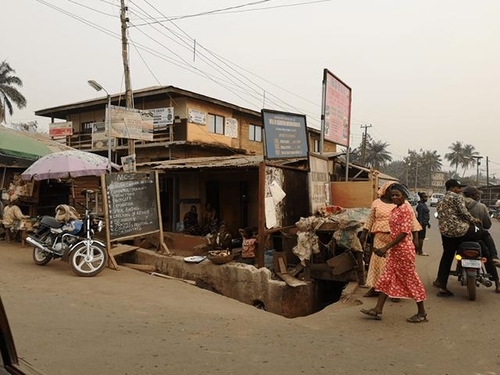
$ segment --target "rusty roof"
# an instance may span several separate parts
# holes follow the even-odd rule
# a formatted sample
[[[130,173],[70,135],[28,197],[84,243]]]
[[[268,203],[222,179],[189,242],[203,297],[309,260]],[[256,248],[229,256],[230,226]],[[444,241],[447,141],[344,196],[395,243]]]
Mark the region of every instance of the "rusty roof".
[[[150,162],[142,163],[138,163],[137,166],[150,166],[154,170],[175,170],[198,169],[212,169],[257,168],[264,159],[263,155],[233,155],[231,156],[225,156],[203,157],[189,158],[173,160]],[[288,159],[274,160],[270,162],[266,164],[285,165],[307,160],[302,158],[300,159]]]

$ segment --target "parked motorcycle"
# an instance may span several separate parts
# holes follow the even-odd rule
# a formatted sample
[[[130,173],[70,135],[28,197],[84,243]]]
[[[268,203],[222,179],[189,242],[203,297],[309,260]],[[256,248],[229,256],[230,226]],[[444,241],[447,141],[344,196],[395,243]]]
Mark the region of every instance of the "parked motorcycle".
[[[499,221],[500,221],[500,209],[499,209],[495,206],[490,206],[489,209],[489,213],[490,217],[495,219]]]
[[[481,284],[487,287],[492,287],[492,282],[490,276],[486,271],[484,265],[488,261],[486,257],[482,256],[480,243],[469,241],[460,244],[455,257],[457,265],[456,272],[458,279],[462,286],[467,286],[468,299],[472,301],[476,299],[476,288],[480,286]]]
[[[102,242],[93,238],[94,234],[101,231],[103,227],[103,222],[97,218],[96,214],[92,213],[87,206],[77,202],[81,206],[85,209],[85,213],[82,218],[81,229],[76,233],[71,233],[64,230],[65,223],[58,221],[55,217],[47,216],[40,217],[36,230],[33,235],[28,236],[26,240],[28,243],[34,246],[33,255],[34,263],[41,266],[48,264],[53,259],[60,258],[62,261],[69,262],[75,274],[80,276],[89,277],[99,274],[107,265],[108,257],[105,244]],[[95,193],[91,190],[85,190],[81,192],[87,198]],[[86,203],[90,200],[86,198]]]

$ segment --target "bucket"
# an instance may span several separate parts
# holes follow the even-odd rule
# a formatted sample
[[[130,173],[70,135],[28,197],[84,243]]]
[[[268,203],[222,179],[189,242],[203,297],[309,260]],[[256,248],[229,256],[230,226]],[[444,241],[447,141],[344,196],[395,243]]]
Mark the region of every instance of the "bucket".
[[[266,250],[264,254],[264,266],[272,271],[274,271],[274,266],[273,264],[274,260],[274,256],[275,250],[273,249],[268,249],[270,250]]]

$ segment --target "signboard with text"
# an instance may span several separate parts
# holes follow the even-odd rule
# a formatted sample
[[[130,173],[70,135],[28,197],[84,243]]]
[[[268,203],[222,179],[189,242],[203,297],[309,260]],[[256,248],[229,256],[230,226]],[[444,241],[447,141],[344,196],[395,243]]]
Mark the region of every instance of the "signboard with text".
[[[49,136],[52,137],[72,136],[73,135],[73,131],[72,122],[62,122],[60,123],[50,123],[49,126]]]
[[[149,110],[139,110],[131,108],[121,107],[112,105],[109,110],[111,121],[111,137],[151,141],[153,140],[153,124],[154,114]]]
[[[288,158],[299,158],[308,156],[307,128],[305,115],[295,114],[269,110],[261,110],[265,135],[265,155],[267,159]]]
[[[153,115],[153,125],[154,131],[165,130],[167,129],[167,125],[172,125],[174,122],[174,107],[165,107],[167,108],[162,108],[150,109]]]
[[[325,139],[343,146],[349,146],[350,126],[351,102],[351,89],[333,74],[324,68],[323,83],[324,90],[323,97],[323,110],[322,117],[324,118],[323,133]]]

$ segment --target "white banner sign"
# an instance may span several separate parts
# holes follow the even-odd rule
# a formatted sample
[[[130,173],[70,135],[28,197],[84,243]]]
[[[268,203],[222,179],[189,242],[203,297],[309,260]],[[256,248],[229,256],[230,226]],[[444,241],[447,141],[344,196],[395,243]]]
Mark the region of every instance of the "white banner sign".
[[[114,106],[110,106],[111,126],[111,134],[113,137],[152,141],[153,139],[153,122],[154,114],[149,110],[140,110],[123,107]]]
[[[153,127],[155,131],[162,130],[166,130],[167,125],[172,125],[174,122],[174,107],[168,107],[164,108],[159,108],[148,110],[153,113]]]
[[[225,128],[224,132],[225,136],[233,138],[238,138],[238,120],[233,118],[226,118],[225,121]]]

